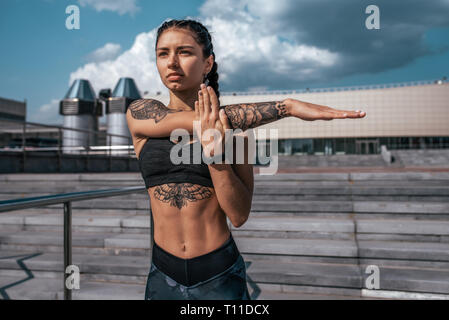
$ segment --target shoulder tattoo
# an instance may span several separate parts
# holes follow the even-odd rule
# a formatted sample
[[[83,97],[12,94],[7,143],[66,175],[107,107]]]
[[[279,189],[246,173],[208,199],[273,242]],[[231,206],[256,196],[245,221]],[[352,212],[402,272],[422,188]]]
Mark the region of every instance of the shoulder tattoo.
[[[133,118],[139,120],[154,119],[156,124],[160,121],[168,114],[183,111],[181,110],[175,110],[168,108],[162,103],[159,101],[151,99],[142,99],[134,101],[130,104],[129,109]]]

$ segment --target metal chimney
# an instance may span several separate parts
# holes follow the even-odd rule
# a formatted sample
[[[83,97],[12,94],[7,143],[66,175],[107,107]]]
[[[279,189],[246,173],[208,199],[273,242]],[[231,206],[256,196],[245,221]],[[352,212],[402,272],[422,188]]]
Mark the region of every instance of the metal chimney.
[[[141,99],[140,93],[133,79],[131,78],[121,77],[113,91],[112,96],[108,99],[106,104],[107,124],[107,134],[115,134],[130,137],[129,129],[128,128],[125,114],[129,106],[134,100]],[[107,144],[112,146],[117,145],[130,145],[130,139],[128,139],[119,137],[109,136],[107,138]]]
[[[84,79],[76,79],[73,83],[62,101],[60,101],[60,114],[64,116],[64,127],[94,131],[98,131],[98,116],[102,116],[102,105],[95,97],[95,93],[89,81]],[[97,134],[68,130],[63,130],[63,145],[65,153],[79,153],[75,147],[88,147],[97,144]]]

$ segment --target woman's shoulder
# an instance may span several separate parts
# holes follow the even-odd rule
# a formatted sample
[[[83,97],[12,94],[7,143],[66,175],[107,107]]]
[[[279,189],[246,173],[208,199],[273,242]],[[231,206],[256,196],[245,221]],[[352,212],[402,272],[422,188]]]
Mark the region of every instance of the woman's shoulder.
[[[130,110],[131,112],[147,108],[167,108],[164,103],[156,99],[150,98],[147,98],[143,99],[138,99],[131,102],[126,110]]]

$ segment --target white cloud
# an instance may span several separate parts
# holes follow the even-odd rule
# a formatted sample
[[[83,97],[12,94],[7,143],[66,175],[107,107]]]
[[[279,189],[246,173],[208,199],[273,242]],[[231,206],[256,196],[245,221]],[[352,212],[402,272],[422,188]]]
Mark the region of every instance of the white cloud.
[[[60,99],[53,99],[48,103],[43,105],[38,108],[38,112],[34,113],[30,113],[28,121],[33,122],[51,124],[57,124],[61,125],[63,122],[63,117],[59,113],[59,105]]]
[[[112,60],[116,58],[121,50],[121,48],[120,44],[108,43],[107,42],[104,46],[87,55],[87,59],[91,62],[100,62],[108,60]]]
[[[132,16],[141,9],[136,5],[136,0],[78,0],[81,6],[85,6],[87,5],[91,6],[96,10],[100,12],[104,10],[109,11],[117,12],[120,16],[129,12]]]
[[[216,17],[206,18],[204,22],[213,35],[214,48],[219,66],[220,79],[230,86],[235,82],[242,86],[245,82],[248,86],[266,86],[271,87],[275,86],[277,81],[302,82],[304,79],[303,68],[315,69],[317,73],[336,64],[339,58],[338,54],[325,50],[292,41],[284,40],[277,35],[270,32],[265,28],[255,28],[252,18],[236,21]]]
[[[410,26],[405,21],[420,19],[413,10],[396,19],[385,16],[383,22],[389,29],[367,34],[361,23],[365,17],[359,0],[348,0],[348,5],[343,6],[332,0],[315,1],[311,0],[298,1],[294,0],[207,0],[200,9],[200,17],[194,18],[203,22],[208,28],[212,35],[218,66],[220,91],[243,91],[252,88],[283,89],[294,89],[308,86],[313,83],[322,83],[359,73],[379,72],[404,65],[421,55],[429,53],[422,44],[421,33],[433,25],[425,19],[420,22],[421,27],[411,33],[407,31],[391,32],[395,27],[403,25]],[[158,92],[168,92],[160,80],[156,67],[154,51],[155,39],[157,29],[137,35],[132,47],[111,60],[89,62],[70,74],[69,86],[76,78],[85,78],[90,80],[97,93],[102,88],[113,88],[120,77],[132,77],[141,91]],[[379,0],[385,6],[392,6],[389,11],[401,13],[399,4],[384,0]],[[425,11],[428,6],[417,0],[410,0]],[[436,21],[449,21],[446,17],[438,16]],[[105,46],[98,52],[107,51]],[[438,9],[434,14],[441,15]],[[98,4],[103,1],[94,1]]]
[[[161,81],[156,67],[154,47],[156,35],[156,29],[149,32],[137,35],[131,48],[121,54],[113,60],[109,60],[96,63],[94,62],[86,64],[70,74],[69,85],[76,79],[84,78],[90,81],[97,95],[99,91],[104,88],[109,88],[113,89],[118,81],[120,77],[130,77],[134,79],[140,91],[149,91],[153,93],[166,90]]]
[[[282,87],[285,82],[295,83],[314,78],[324,77],[324,69],[331,67],[338,62],[339,56],[333,52],[304,44],[288,38],[282,38],[273,33],[266,21],[262,21],[248,10],[248,6],[245,1],[227,0],[220,1],[208,0],[201,9],[202,16],[197,18],[207,26],[212,35],[217,59],[220,85],[221,89],[242,91],[254,87],[263,87],[271,89],[277,87]],[[81,67],[70,75],[69,86],[75,79],[82,78],[89,79],[96,92],[103,88],[113,88],[120,77],[133,77],[141,92],[148,91],[152,93],[159,91],[166,93],[166,89],[160,80],[156,67],[154,48],[157,28],[137,35],[131,48],[127,50],[112,60],[106,61],[93,61]],[[104,46],[96,51],[101,57],[103,52],[110,52],[113,47]]]

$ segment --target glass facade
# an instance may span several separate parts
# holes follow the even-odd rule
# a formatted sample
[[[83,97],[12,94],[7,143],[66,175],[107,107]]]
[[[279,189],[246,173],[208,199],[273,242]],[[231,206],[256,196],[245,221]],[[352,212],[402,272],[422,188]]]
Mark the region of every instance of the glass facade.
[[[381,152],[381,145],[386,145],[388,150],[407,149],[449,149],[449,137],[383,137],[381,138],[360,138],[306,139],[289,139],[279,140],[278,145],[278,150],[279,154],[288,155],[303,155],[301,154],[318,155],[345,154],[376,154]]]

